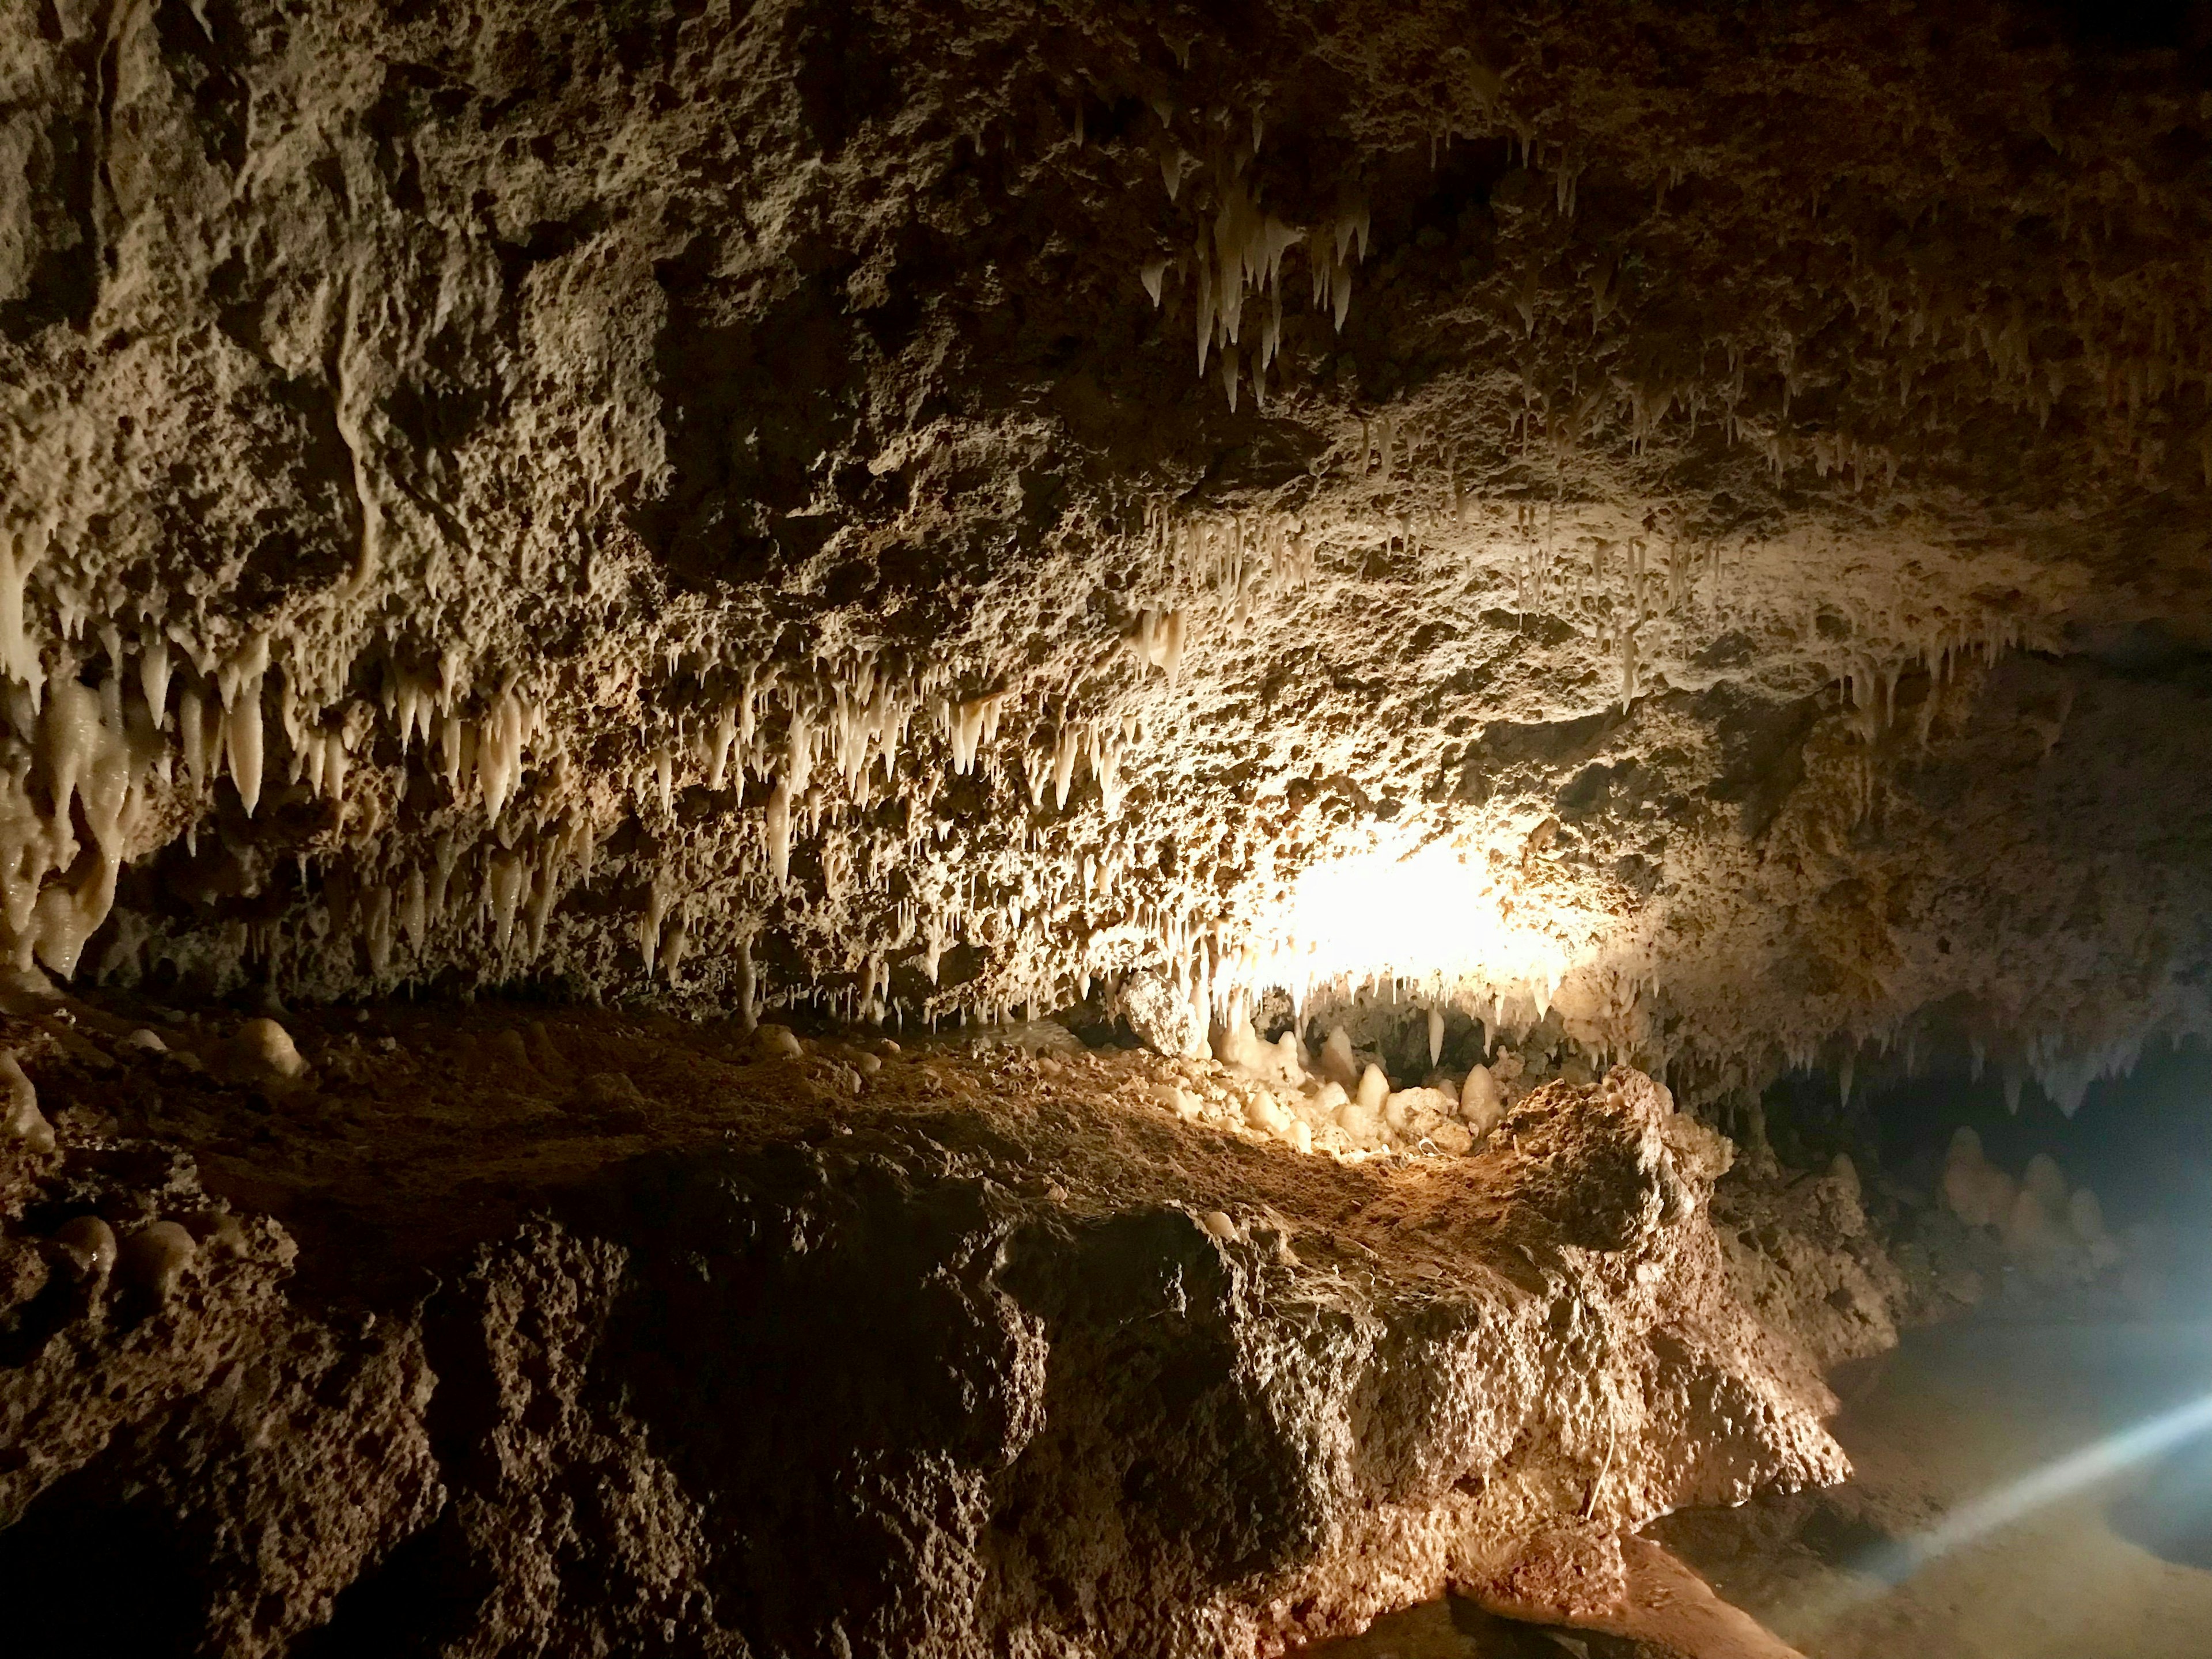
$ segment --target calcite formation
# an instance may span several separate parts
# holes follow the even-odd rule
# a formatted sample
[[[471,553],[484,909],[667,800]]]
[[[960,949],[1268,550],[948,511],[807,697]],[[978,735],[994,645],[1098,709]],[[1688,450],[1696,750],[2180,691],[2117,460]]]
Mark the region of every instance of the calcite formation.
[[[2149,1030],[2205,1030],[2204,720],[2208,123],[2188,41],[2082,37],[2050,9],[1658,8],[1245,7],[1233,21],[1127,7],[629,3],[605,8],[9,1],[0,14],[0,945],[64,977],[316,999],[501,987],[927,1024],[1109,1005],[1132,973],[1173,985],[1209,1024],[1273,994],[1325,1014],[1366,987],[1516,1035],[1556,1013],[1580,1051],[1662,1068],[1687,1099],[1737,1097],[1791,1062],[1848,1068],[1913,1042],[1967,1042],[2066,1101]]]
[[[299,1040],[308,1097],[228,1082],[199,1061],[234,1039],[184,1020],[161,1049],[131,1042],[125,1020],[83,1006],[9,1022],[59,1130],[55,1151],[0,1141],[0,1590],[21,1651],[405,1652],[1272,1654],[1450,1586],[1528,1614],[1607,1617],[1623,1579],[1620,1534],[1665,1511],[1837,1480],[1847,1466],[1821,1425],[1834,1306],[1817,1291],[1883,1267],[1848,1188],[1826,1182],[1815,1221],[1774,1182],[1730,1178],[1731,1203],[1778,1206],[1761,1231],[1718,1236],[1708,1212],[1732,1150],[1632,1070],[1530,1092],[1477,1157],[1326,1160],[1114,1091],[1116,1061],[1081,1051],[869,1048],[608,1016],[336,1018]],[[1753,1265],[1814,1278],[1803,1311],[1745,1296]]]

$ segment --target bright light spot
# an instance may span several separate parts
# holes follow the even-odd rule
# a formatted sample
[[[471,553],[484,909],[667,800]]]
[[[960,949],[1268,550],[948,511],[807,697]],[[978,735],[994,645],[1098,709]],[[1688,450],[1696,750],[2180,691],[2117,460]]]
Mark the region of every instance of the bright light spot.
[[[1829,1628],[1938,1562],[2212,1429],[2212,1395],[2205,1395],[2099,1440],[1955,1508],[1929,1529],[1881,1548],[1848,1565],[1850,1571],[1838,1580],[1809,1591],[1790,1623],[1803,1631]]]
[[[1937,1526],[1898,1545],[1866,1565],[1869,1571],[1888,1584],[1899,1583],[1936,1560],[1976,1542],[2035,1512],[2129,1468],[2212,1428],[2212,1395],[2208,1395],[2124,1430],[2039,1468],[1950,1512]]]
[[[1528,992],[1543,1006],[1571,963],[1567,951],[1545,917],[1532,916],[1526,896],[1492,880],[1486,859],[1447,842],[1434,842],[1409,850],[1385,847],[1311,867],[1295,878],[1274,938],[1261,946],[1261,978],[1298,990],[1338,980],[1356,981],[1380,975],[1447,985],[1471,985]]]

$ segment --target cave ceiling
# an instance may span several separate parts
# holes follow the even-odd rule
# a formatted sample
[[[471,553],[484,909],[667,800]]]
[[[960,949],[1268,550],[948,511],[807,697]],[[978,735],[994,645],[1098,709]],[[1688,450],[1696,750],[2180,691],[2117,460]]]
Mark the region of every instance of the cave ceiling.
[[[1957,5],[989,5],[3,0],[0,24],[0,945],[58,975],[307,1000],[506,987],[741,1012],[781,1004],[898,1023],[1063,1011],[1148,975],[1218,1017],[1376,994],[1515,1028],[1555,1013],[1577,1041],[1717,1093],[1817,1054],[1954,1037],[2065,1097],[2150,1034],[2212,1028],[2207,490],[2212,477],[2212,94],[2193,38],[2083,33],[2078,11]]]

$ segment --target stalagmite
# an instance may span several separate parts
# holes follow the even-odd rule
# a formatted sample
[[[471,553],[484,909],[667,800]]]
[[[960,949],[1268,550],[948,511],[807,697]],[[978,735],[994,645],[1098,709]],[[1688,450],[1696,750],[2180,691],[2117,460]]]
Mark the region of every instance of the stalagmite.
[[[1370,1063],[1365,1066],[1360,1077],[1354,1097],[1361,1110],[1371,1113],[1379,1112],[1389,1092],[1388,1079],[1378,1066]]]
[[[2019,1189],[2002,1217],[1997,1218],[2007,1251],[2016,1258],[2039,1261],[2050,1252],[2054,1238],[2054,1221],[2049,1212],[2033,1190]]]
[[[1319,1062],[1321,1075],[1348,1090],[1358,1085],[1360,1077],[1360,1069],[1355,1059],[1349,1037],[1342,1026],[1330,1029],[1326,1036]]]
[[[35,1153],[52,1153],[58,1145],[54,1131],[40,1109],[37,1093],[12,1050],[0,1050],[0,1082],[7,1086],[8,1097],[5,1118],[0,1120],[0,1133],[24,1143]]]
[[[1488,1066],[1479,1063],[1472,1067],[1460,1086],[1460,1114],[1476,1141],[1482,1140],[1504,1116],[1504,1103],[1494,1075]]]
[[[52,1242],[82,1276],[96,1280],[105,1279],[113,1269],[118,1253],[118,1240],[112,1226],[99,1216],[86,1215],[74,1218],[55,1231]]]
[[[233,1080],[266,1089],[284,1089],[301,1080],[308,1069],[289,1032],[276,1020],[264,1017],[247,1019],[215,1054],[216,1070]]]
[[[118,1254],[116,1277],[131,1285],[157,1307],[166,1305],[176,1292],[199,1252],[198,1242],[184,1226],[173,1220],[158,1219],[139,1229],[122,1243]]]
[[[1942,1193],[1946,1204],[1967,1225],[2004,1228],[2014,1222],[2017,1201],[2023,1195],[2013,1177],[1989,1164],[1983,1153],[1979,1139],[1971,1128],[1962,1127],[1954,1134],[1942,1173]]]
[[[2063,1218],[2067,1212],[2068,1185],[2056,1161],[2046,1153],[2038,1153],[2030,1158],[2023,1172],[2021,1184],[2023,1190],[2034,1197],[2054,1220]]]

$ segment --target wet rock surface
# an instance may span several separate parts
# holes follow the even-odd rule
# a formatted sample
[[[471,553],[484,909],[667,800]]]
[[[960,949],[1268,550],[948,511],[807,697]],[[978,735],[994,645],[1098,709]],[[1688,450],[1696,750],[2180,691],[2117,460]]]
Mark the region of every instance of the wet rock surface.
[[[1763,1324],[1739,1297],[1706,1210],[1729,1148],[1633,1072],[1536,1091],[1472,1158],[1318,1158],[1113,1093],[1110,1056],[896,1051],[809,1037],[794,1058],[732,1032],[574,1012],[531,1023],[489,1009],[454,1021],[490,1052],[524,1031],[546,1066],[633,1079],[636,1115],[611,1125],[536,1068],[422,1067],[339,1021],[298,1032],[315,1092],[248,1093],[176,1058],[222,1033],[178,1025],[165,1058],[80,1021],[73,1052],[23,1037],[60,1149],[6,1148],[6,1443],[0,1573],[33,1652],[408,1653],[1273,1652],[1455,1586],[1503,1602],[1539,1583],[1586,1613],[1621,1583],[1618,1534],[1663,1510],[1841,1479],[1812,1350],[1786,1321]],[[131,1241],[167,1224],[195,1242],[167,1295],[125,1277]],[[125,1243],[104,1276],[64,1245],[81,1217],[100,1217]],[[530,1133],[500,1127],[507,1091],[533,1109]],[[96,1596],[121,1559],[146,1595]]]

